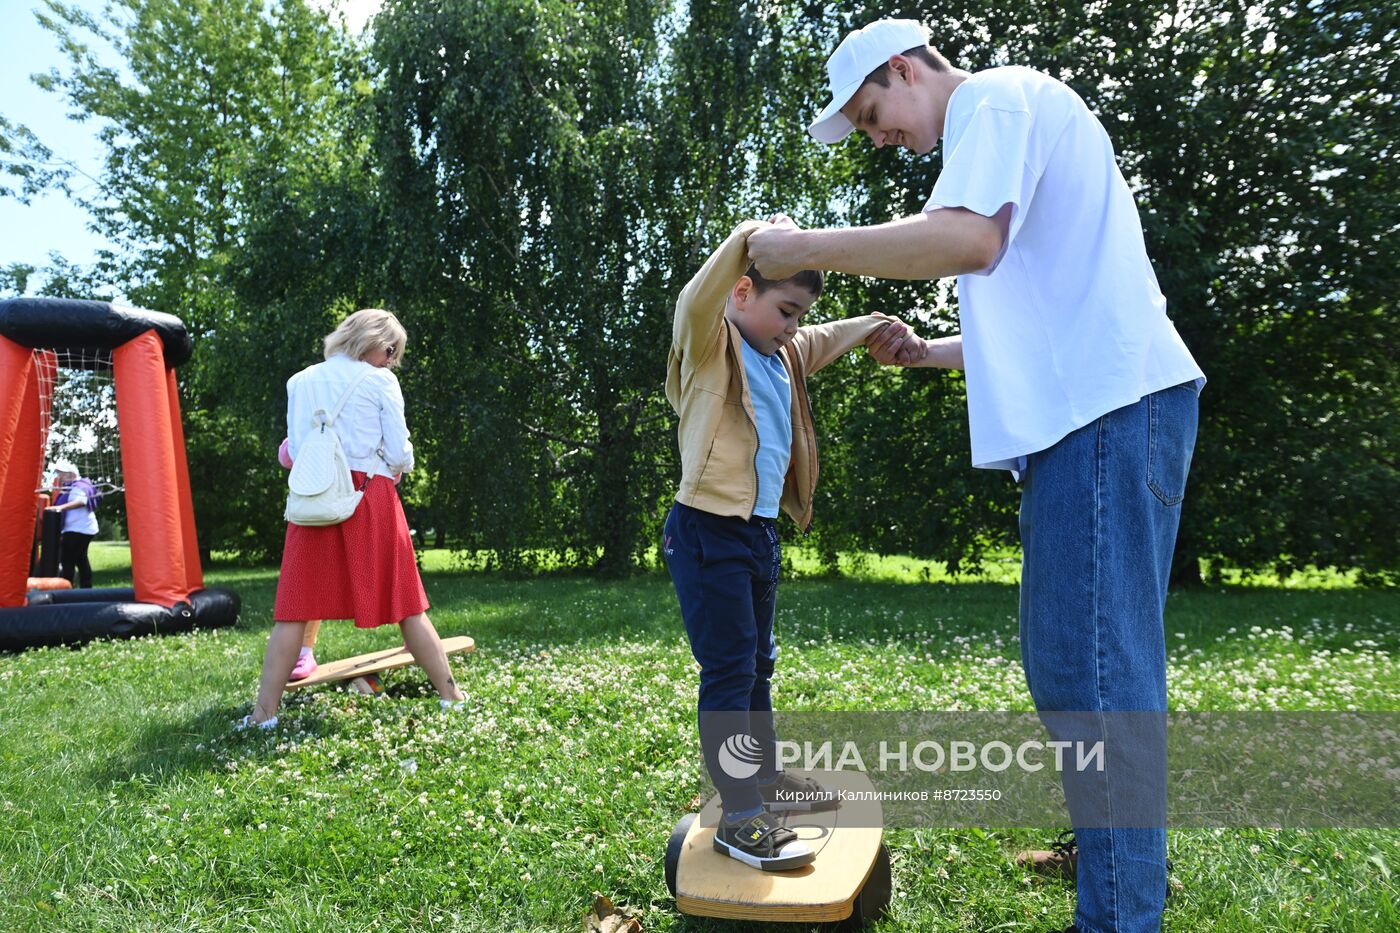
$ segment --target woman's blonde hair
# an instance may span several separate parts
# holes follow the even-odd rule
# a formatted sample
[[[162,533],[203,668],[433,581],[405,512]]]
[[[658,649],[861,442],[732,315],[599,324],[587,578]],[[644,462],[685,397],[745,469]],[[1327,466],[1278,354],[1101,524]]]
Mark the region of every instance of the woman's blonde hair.
[[[405,329],[393,313],[382,309],[362,309],[347,316],[332,333],[324,337],[324,355],[327,359],[336,354],[345,354],[356,360],[363,360],[372,350],[393,348],[388,366],[397,368],[401,362],[407,338]]]

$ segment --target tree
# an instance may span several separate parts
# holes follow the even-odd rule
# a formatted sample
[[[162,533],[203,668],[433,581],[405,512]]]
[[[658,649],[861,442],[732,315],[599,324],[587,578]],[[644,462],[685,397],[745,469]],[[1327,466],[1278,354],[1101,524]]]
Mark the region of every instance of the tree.
[[[761,20],[744,3],[698,5],[680,19],[668,3],[543,3],[527,7],[493,0],[460,0],[448,3],[404,2],[387,9],[376,22],[375,56],[382,70],[379,145],[397,283],[392,298],[410,312],[435,351],[417,375],[439,514],[467,546],[497,547],[518,562],[542,547],[607,572],[626,571],[649,547],[676,474],[669,410],[660,392],[674,295],[744,208],[764,146],[747,147],[767,130],[759,71],[775,20]]]
[[[69,66],[40,78],[82,117],[101,120],[106,160],[91,207],[97,228],[119,247],[83,276],[56,268],[49,285],[105,279],[137,302],[183,315],[197,338],[185,380],[195,485],[219,492],[199,501],[203,540],[266,555],[277,547],[282,483],[270,455],[284,430],[282,380],[319,356],[318,340],[344,312],[372,304],[396,310],[411,334],[402,378],[422,470],[403,487],[412,520],[445,544],[491,551],[503,565],[528,566],[546,552],[571,564],[622,573],[646,557],[677,479],[672,417],[661,390],[674,296],[737,219],[783,210],[805,224],[872,223],[920,210],[940,165],[857,143],[824,148],[805,137],[804,120],[824,101],[823,60],[847,30],[890,11],[846,2],[680,4],[656,0],[398,0],[377,17],[371,46],[359,47],[301,0],[120,0],[102,22],[53,1],[42,18],[62,39]],[[1390,506],[1400,492],[1400,316],[1396,316],[1396,10],[1330,0],[1253,3],[1147,0],[1128,5],[953,0],[907,6],[959,67],[1030,64],[1066,81],[1104,121],[1141,208],[1149,248],[1174,321],[1210,377],[1179,546],[1178,578],[1189,578],[1202,559],[1252,569],[1314,563],[1394,576],[1400,557]],[[970,469],[960,376],[879,369],[853,354],[812,380],[823,462],[812,542],[832,566],[841,549],[907,552],[970,568],[992,548],[1014,542],[1017,489],[1004,475]],[[903,313],[929,333],[957,331],[959,312],[950,286],[831,277],[813,319],[881,311]],[[39,141],[0,123],[0,169],[13,196],[65,178]],[[85,37],[111,42],[125,67],[100,63]],[[12,266],[0,287],[23,288],[43,273]]]
[[[33,132],[23,125],[16,124],[0,115],[0,198],[11,197],[25,204],[29,204],[33,196],[51,187],[63,188],[70,172],[68,167],[56,161],[51,150],[43,144]],[[15,182],[7,181],[6,176]],[[19,187],[10,187],[17,183]]]
[[[1106,125],[1141,209],[1149,251],[1176,325],[1210,378],[1175,565],[1178,581],[1197,576],[1201,556],[1218,566],[1289,569],[1306,564],[1361,569],[1376,578],[1396,574],[1400,552],[1390,505],[1400,493],[1400,397],[1400,318],[1393,312],[1398,278],[1394,231],[1400,226],[1394,152],[1400,114],[1396,104],[1398,11],[1344,2],[1064,4],[1033,2],[1009,5],[971,1],[920,5],[907,12],[929,24],[937,47],[970,71],[1013,62],[1039,68],[1069,83]],[[974,542],[1009,540],[1014,503],[1004,487],[957,479],[952,457],[911,458],[904,452],[922,440],[938,451],[966,443],[951,430],[956,407],[914,379],[896,383],[867,375],[852,387],[853,399],[879,398],[878,412],[907,412],[913,430],[855,414],[859,428],[839,455],[852,469],[835,484],[844,541],[955,559],[976,553]],[[936,178],[936,163],[858,146],[833,158],[850,159],[849,187],[836,189],[836,201],[853,204],[851,222],[874,222],[917,210]],[[935,330],[955,323],[956,299],[926,301],[927,286],[864,282],[844,307],[908,308]],[[886,523],[869,488],[876,477],[900,491],[879,499],[910,502]],[[846,30],[845,5],[808,6],[818,20]],[[871,9],[853,24],[885,14]]]
[[[181,373],[193,485],[209,492],[199,498],[199,530],[205,551],[214,543],[254,554],[268,554],[281,527],[273,453],[283,430],[273,413],[285,375],[305,364],[311,347],[258,338],[276,330],[276,309],[240,304],[233,267],[248,267],[248,239],[270,197],[266,192],[311,163],[338,164],[339,118],[349,89],[351,44],[325,17],[301,0],[118,0],[101,20],[51,0],[39,20],[59,38],[69,63],[35,78],[42,86],[64,96],[77,119],[98,119],[104,156],[98,192],[79,201],[93,213],[95,228],[118,246],[99,263],[102,273],[134,303],[180,315],[195,339],[195,356]],[[103,63],[88,44],[95,38],[113,47],[123,67]]]

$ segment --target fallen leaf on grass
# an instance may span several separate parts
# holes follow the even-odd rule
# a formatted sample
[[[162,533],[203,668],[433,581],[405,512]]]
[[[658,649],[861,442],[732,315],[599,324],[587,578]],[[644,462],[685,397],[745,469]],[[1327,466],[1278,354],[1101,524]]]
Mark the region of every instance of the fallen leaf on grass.
[[[625,906],[617,908],[610,899],[603,895],[596,893],[592,909],[584,920],[584,933],[642,933],[642,926],[636,916],[638,912],[635,908]]]

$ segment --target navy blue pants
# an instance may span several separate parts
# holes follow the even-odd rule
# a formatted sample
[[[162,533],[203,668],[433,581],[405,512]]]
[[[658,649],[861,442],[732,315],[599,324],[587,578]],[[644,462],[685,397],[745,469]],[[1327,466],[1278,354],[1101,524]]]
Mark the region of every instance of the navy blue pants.
[[[762,805],[757,783],[777,774],[770,685],[777,653],[773,630],[781,551],[775,520],[756,516],[748,520],[717,515],[675,503],[665,521],[663,552],[678,598],[692,652],[700,667],[698,723],[705,764],[727,812],[746,810]]]

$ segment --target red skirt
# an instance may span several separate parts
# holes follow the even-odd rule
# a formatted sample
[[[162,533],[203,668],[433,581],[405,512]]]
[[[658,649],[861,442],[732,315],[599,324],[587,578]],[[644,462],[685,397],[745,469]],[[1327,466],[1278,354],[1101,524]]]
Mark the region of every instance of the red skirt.
[[[279,621],[353,619],[356,627],[367,628],[397,623],[430,607],[415,560],[412,542],[395,484],[385,476],[374,476],[365,488],[363,498],[350,518],[336,525],[313,527],[288,524],[273,617]],[[365,473],[352,472],[356,489],[365,483]]]

